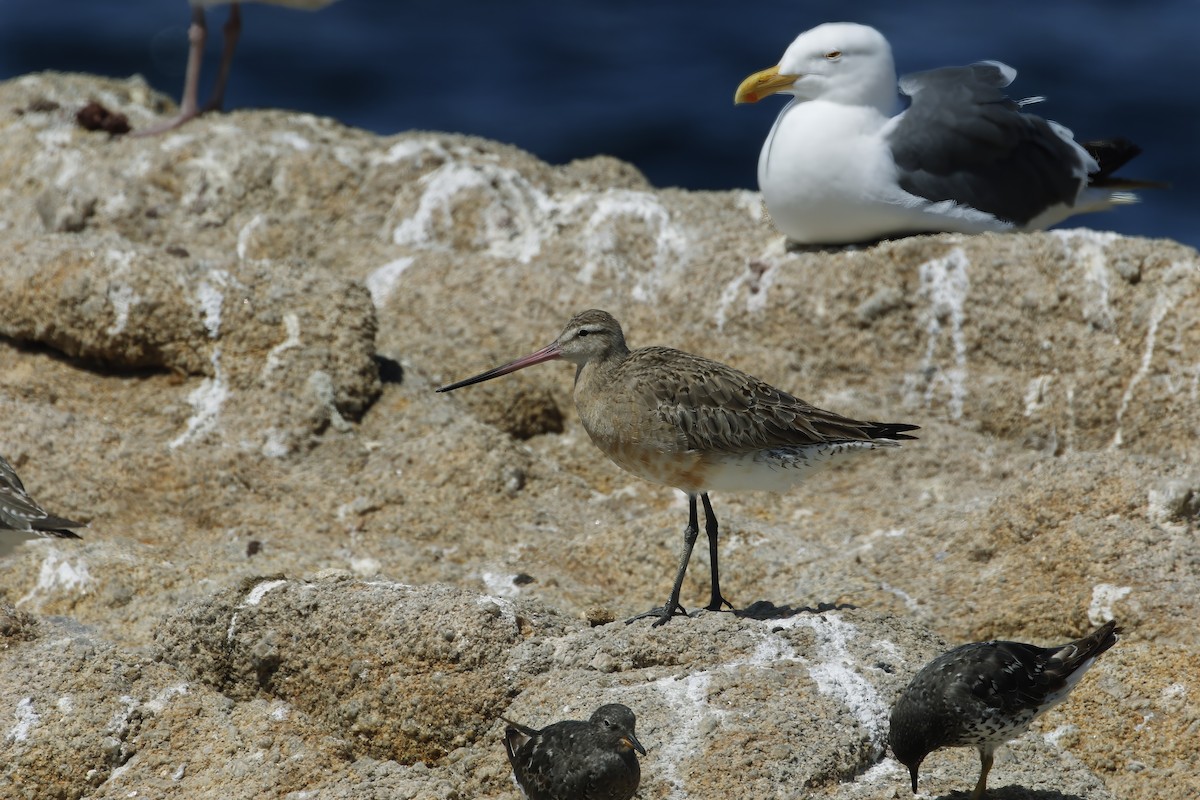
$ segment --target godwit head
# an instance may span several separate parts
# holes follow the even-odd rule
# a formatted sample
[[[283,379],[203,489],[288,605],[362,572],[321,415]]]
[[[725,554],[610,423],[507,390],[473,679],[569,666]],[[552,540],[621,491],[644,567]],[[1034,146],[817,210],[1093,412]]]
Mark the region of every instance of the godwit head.
[[[620,324],[612,315],[604,311],[593,309],[576,314],[567,324],[554,342],[528,355],[464,380],[438,388],[437,392],[447,392],[502,376],[530,366],[558,359],[566,360],[581,368],[590,362],[602,362],[624,358],[629,353]]]

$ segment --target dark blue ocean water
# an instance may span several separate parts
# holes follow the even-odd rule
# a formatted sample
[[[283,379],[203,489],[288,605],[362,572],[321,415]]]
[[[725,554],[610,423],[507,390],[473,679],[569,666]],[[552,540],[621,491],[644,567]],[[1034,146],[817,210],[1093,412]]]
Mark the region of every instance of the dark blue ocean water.
[[[755,106],[732,106],[732,92],[744,76],[775,63],[796,34],[820,22],[847,19],[874,25],[889,36],[900,73],[984,59],[1003,60],[1020,70],[1013,96],[1046,95],[1037,111],[1070,127],[1081,138],[1127,135],[1147,151],[1122,172],[1131,176],[1170,181],[1171,190],[1143,193],[1143,204],[1069,222],[1136,235],[1169,237],[1200,247],[1200,0],[1052,0],[985,3],[961,0],[833,2],[638,0],[583,2],[538,0],[344,0],[316,14],[254,4],[243,7],[244,29],[226,107],[294,107],[384,134],[414,128],[471,133],[512,143],[555,163],[604,152],[633,162],[657,185],[701,189],[754,188],[758,149],[784,99],[772,97]],[[156,87],[178,97],[183,79],[189,9],[185,0],[0,0],[0,79],[42,69],[77,70],[117,76],[141,73]],[[211,38],[205,75],[212,79],[226,7],[210,11]]]

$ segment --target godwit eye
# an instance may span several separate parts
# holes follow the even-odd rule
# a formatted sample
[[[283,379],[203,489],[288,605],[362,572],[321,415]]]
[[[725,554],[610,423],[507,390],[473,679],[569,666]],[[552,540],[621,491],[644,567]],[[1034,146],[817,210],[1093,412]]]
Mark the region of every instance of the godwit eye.
[[[579,337],[583,337],[588,335],[589,331],[586,329],[580,329],[577,335]]]
[[[839,50],[831,50],[825,54],[825,59],[832,61],[836,61],[840,59],[843,53]]]

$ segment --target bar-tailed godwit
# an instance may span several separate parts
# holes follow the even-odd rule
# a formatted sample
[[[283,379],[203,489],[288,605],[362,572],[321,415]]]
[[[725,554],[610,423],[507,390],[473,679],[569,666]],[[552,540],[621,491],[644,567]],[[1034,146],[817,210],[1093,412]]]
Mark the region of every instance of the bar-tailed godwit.
[[[917,425],[858,421],[818,408],[727,365],[666,347],[628,349],[618,320],[603,310],[587,310],[573,317],[553,343],[527,356],[468,379],[437,389],[446,392],[498,377],[532,365],[560,358],[577,365],[574,398],[582,424],[596,446],[618,465],[643,479],[681,489],[689,498],[689,519],[673,588],[666,605],[631,619],[656,616],[655,627],[686,611],[678,604],[681,586],[698,532],[697,497],[703,502],[710,555],[711,593],[708,611],[732,606],[720,592],[718,559],[718,524],[708,496],[709,491],[760,490],[784,492],[818,466],[855,452],[899,445]]]

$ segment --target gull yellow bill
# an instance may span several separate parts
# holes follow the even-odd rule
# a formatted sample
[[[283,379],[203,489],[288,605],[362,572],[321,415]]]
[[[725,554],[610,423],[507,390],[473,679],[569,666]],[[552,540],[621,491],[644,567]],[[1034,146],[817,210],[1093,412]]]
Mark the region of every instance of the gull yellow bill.
[[[799,76],[788,74],[782,74],[778,65],[753,74],[743,80],[737,89],[734,100],[735,104],[752,103],[770,95],[789,88],[793,85]]]

